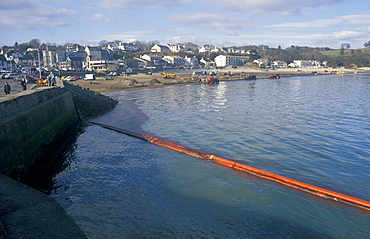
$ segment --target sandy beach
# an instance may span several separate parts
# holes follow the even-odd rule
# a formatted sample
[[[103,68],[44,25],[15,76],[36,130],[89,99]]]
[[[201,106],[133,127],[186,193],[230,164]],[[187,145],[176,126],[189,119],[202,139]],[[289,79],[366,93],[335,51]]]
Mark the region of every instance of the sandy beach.
[[[80,87],[89,89],[96,92],[103,92],[127,90],[160,87],[178,85],[199,84],[203,84],[199,81],[205,80],[211,76],[207,75],[201,76],[192,76],[192,71],[176,71],[178,72],[168,71],[168,73],[176,73],[176,79],[164,79],[160,73],[154,73],[151,75],[139,75],[135,74],[127,76],[111,76],[112,80],[105,80],[105,77],[97,77],[96,80],[85,80],[81,79],[74,81],[70,81],[71,84],[80,86]],[[279,74],[282,78],[300,75],[312,75],[312,72],[317,72],[317,74],[342,74],[364,72],[370,71],[370,67],[365,68],[356,69],[350,69],[338,68],[334,69],[330,68],[301,68],[297,69],[285,68],[273,70],[264,70],[247,68],[225,69],[211,69],[206,71],[209,72],[213,71],[216,72],[220,81],[244,80],[245,77],[241,75],[241,73],[250,74],[255,74],[258,79],[268,78],[269,75],[275,74]],[[221,74],[230,71],[236,75],[230,76],[231,75],[221,76]]]

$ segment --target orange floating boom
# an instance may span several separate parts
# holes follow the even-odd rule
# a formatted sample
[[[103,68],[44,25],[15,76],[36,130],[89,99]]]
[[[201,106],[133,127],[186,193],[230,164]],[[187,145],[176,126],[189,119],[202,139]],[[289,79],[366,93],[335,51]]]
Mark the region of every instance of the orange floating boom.
[[[341,201],[351,205],[357,206],[365,209],[370,211],[370,202],[365,201],[360,199],[335,192],[318,187],[269,172],[255,168],[226,159],[216,156],[209,154],[202,153],[198,151],[176,144],[160,139],[140,134],[126,130],[111,126],[99,123],[91,122],[105,128],[111,129],[149,142],[157,145],[171,149],[175,151],[195,157],[213,161],[225,166],[241,171],[249,173],[262,178],[277,182],[283,185],[287,186],[307,192],[324,198],[329,199],[336,201]]]

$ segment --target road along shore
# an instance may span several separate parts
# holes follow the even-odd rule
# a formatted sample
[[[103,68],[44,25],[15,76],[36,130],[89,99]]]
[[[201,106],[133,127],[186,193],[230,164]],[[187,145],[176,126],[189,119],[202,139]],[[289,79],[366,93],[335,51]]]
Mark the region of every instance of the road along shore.
[[[74,81],[70,81],[69,83],[97,92],[106,92],[127,90],[162,87],[178,85],[201,84],[208,78],[213,77],[208,75],[195,75],[195,76],[188,72],[183,72],[175,72],[176,78],[173,79],[163,78],[160,73],[154,73],[151,75],[137,75],[135,74],[127,76],[111,76],[111,80],[108,80],[104,77],[97,77],[96,80],[85,80],[81,79]],[[355,73],[368,72],[370,71],[370,67],[367,68],[359,69],[342,69],[314,68],[286,69],[287,68],[272,70],[263,70],[246,68],[242,68],[218,70],[214,70],[215,71],[220,81],[225,81],[244,80],[248,74],[255,74],[257,79],[268,79],[270,75],[278,75],[282,78],[297,76],[317,75],[328,74],[342,74]],[[233,75],[222,75],[222,73],[226,73],[231,71]],[[213,70],[208,70],[209,73]],[[168,73],[172,73],[169,70]]]

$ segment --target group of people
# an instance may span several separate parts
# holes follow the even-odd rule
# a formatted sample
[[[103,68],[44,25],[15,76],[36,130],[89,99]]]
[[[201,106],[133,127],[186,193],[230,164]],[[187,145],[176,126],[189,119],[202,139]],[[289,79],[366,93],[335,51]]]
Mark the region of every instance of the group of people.
[[[56,85],[56,77],[53,72],[50,72],[49,76],[44,80],[40,78],[41,79],[39,79],[37,84],[39,85],[54,86]]]
[[[10,94],[11,88],[10,84],[8,82],[4,82],[4,89],[5,95],[6,95]],[[27,90],[27,80],[25,75],[20,81],[20,83],[22,87],[23,91],[26,90]]]
[[[51,72],[48,77],[44,80],[43,80],[40,78],[37,83],[38,85],[42,85],[55,86],[56,84],[56,77],[53,72]],[[23,91],[26,90],[27,90],[27,77],[25,74],[20,81],[20,83],[22,87]],[[11,88],[11,87],[8,82],[4,82],[4,89],[5,95],[6,95],[10,94]]]

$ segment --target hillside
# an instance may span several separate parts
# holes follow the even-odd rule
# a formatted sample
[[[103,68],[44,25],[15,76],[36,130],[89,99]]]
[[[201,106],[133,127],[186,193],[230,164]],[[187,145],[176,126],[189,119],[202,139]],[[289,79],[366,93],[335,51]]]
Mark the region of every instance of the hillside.
[[[359,49],[347,49],[343,50],[343,55],[350,55],[355,53],[370,54],[370,48],[363,48]],[[340,56],[342,51],[341,49],[332,49],[334,50],[324,51],[322,53],[323,55],[332,56]]]

